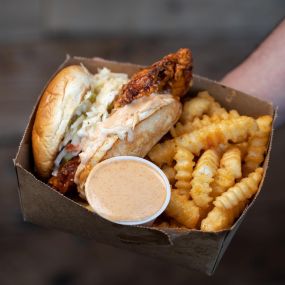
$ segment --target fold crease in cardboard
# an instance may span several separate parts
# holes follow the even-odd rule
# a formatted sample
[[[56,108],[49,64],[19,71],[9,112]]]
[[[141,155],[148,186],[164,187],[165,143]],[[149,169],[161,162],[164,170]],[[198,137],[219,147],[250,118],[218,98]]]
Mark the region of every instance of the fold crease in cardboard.
[[[33,161],[31,145],[31,133],[39,97],[31,115],[16,157],[14,161],[17,175],[20,201],[24,220],[40,225],[65,231],[84,237],[94,239],[100,242],[123,248],[154,257],[162,258],[188,268],[198,270],[211,275],[214,271],[235,233],[245,216],[247,211],[254,203],[258,193],[231,229],[213,233],[207,233],[196,230],[174,229],[163,230],[147,227],[122,226],[104,220],[75,201],[59,193],[38,179],[33,173]],[[255,117],[267,114],[274,116],[274,108],[270,103],[231,89],[218,83],[202,77],[194,75],[194,83],[189,96],[203,90],[208,90],[211,95],[227,109],[237,109],[241,114]],[[138,70],[141,66],[128,63],[122,63],[96,58],[91,59],[79,57],[68,57],[59,69],[72,64],[82,64],[95,74],[98,68],[106,67],[115,72],[123,72],[131,75]],[[271,136],[269,148],[264,164],[265,176],[268,165],[272,136]],[[262,188],[263,180],[258,190]]]

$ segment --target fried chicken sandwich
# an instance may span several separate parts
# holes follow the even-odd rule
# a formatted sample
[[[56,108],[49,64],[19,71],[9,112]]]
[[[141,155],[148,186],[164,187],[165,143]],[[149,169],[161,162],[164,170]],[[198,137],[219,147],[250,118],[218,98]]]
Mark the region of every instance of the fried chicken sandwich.
[[[137,72],[129,79],[127,75],[122,73],[114,73],[106,68],[100,69],[94,76],[84,66],[72,65],[60,70],[47,86],[39,103],[33,128],[32,141],[35,168],[38,175],[61,193],[66,193],[73,189],[77,189],[81,197],[85,198],[84,185],[90,171],[98,162],[114,156],[129,155],[144,157],[149,151],[169,130],[177,121],[181,113],[180,97],[186,94],[189,88],[192,77],[192,56],[189,49],[181,49],[174,53],[166,56],[152,65]]]

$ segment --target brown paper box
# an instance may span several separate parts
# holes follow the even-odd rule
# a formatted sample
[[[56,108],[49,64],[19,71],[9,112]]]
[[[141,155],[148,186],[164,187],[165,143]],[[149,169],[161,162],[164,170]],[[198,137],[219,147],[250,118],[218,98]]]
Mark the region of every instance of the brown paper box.
[[[188,268],[198,270],[211,275],[214,271],[249,208],[254,204],[259,192],[230,230],[226,230],[215,233],[205,233],[197,230],[175,229],[162,230],[146,227],[122,226],[106,221],[74,201],[56,191],[36,178],[33,173],[33,161],[31,145],[31,132],[34,121],[36,106],[32,113],[14,162],[18,179],[19,193],[24,220],[50,228],[60,229],[83,237],[95,239],[97,241],[151,256],[165,259]],[[194,76],[194,83],[189,96],[197,91],[206,90],[227,109],[235,109],[242,114],[255,117],[266,114],[274,115],[274,107],[269,103],[226,87],[218,83],[199,76]],[[98,67],[107,67],[115,72],[124,72],[130,75],[137,71],[139,66],[131,64],[108,61],[98,58],[89,59],[78,57],[68,57],[60,68],[68,65],[83,63],[91,72],[95,73]],[[265,174],[268,164],[272,138],[264,164]],[[259,186],[262,187],[263,180]]]

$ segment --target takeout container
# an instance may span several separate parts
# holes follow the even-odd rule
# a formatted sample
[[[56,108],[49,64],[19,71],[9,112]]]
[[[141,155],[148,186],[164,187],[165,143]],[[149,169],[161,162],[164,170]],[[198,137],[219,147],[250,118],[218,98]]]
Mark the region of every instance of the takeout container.
[[[198,230],[176,229],[162,229],[143,226],[131,226],[119,225],[108,221],[95,214],[79,203],[59,193],[37,178],[34,174],[34,167],[31,142],[31,133],[39,98],[31,115],[14,162],[17,175],[21,205],[24,220],[46,227],[69,232],[82,237],[94,239],[99,242],[130,250],[150,256],[165,259],[188,268],[201,271],[209,275],[213,274],[232,238],[245,217],[247,212],[253,205],[262,187],[264,179],[260,182],[259,191],[240,217],[230,229],[212,233],[206,233]],[[259,99],[227,87],[217,82],[198,76],[194,74],[193,86],[188,96],[195,94],[199,91],[206,90],[227,109],[236,109],[241,114],[255,117],[267,114],[275,116],[275,111],[271,103]],[[83,64],[94,74],[98,68],[106,67],[115,72],[123,72],[131,75],[138,70],[140,66],[128,63],[109,61],[99,58],[68,57],[59,68],[73,64]],[[266,177],[272,141],[272,133],[269,146],[264,165],[264,177]]]

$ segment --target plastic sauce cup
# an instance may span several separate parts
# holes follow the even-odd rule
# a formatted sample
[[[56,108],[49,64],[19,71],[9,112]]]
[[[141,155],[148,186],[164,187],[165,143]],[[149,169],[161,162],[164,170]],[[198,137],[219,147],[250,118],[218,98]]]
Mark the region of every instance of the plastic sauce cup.
[[[162,170],[150,161],[139,157],[131,156],[118,156],[103,161],[95,165],[88,176],[85,186],[85,192],[87,200],[90,205],[97,214],[103,218],[115,223],[123,225],[141,225],[150,226],[159,215],[165,210],[169,203],[171,195],[171,188],[168,179]],[[135,205],[138,206],[138,200],[134,202],[130,196],[133,193],[124,192],[126,183],[132,180],[132,183],[136,182],[135,177],[136,171],[135,167],[128,177],[127,173],[123,173],[124,169],[123,170],[124,163],[116,163],[118,172],[115,175],[122,178],[119,183],[112,187],[112,176],[111,171],[115,171],[109,167],[114,167],[114,162],[121,162],[123,161],[137,162],[131,164],[135,166],[143,165],[145,170],[151,168],[149,173],[151,178],[151,173],[154,173],[153,178],[157,180],[158,175],[160,182],[163,181],[164,201],[161,206],[150,215],[141,219],[136,219],[132,220],[131,217],[125,220],[112,219],[111,217],[113,213],[111,209],[108,209],[109,200],[112,199],[113,206],[116,207],[116,200],[119,204],[121,199],[128,199],[124,206],[127,207],[134,208]],[[143,179],[150,179],[145,176],[138,176],[139,185],[143,185],[143,182],[150,182]],[[113,192],[117,188],[122,190],[122,195],[120,191]],[[108,191],[113,194],[108,196],[105,191]],[[103,181],[107,181],[105,190]],[[120,170],[123,175],[119,176],[118,174]],[[126,171],[131,170],[127,166]],[[137,204],[132,205],[132,201]],[[139,202],[139,207],[143,205]],[[146,188],[149,193],[150,189]],[[113,174],[113,179],[114,181],[114,172]],[[120,198],[117,201],[116,198]],[[109,175],[108,166],[110,173]],[[105,214],[109,212],[109,214]]]

